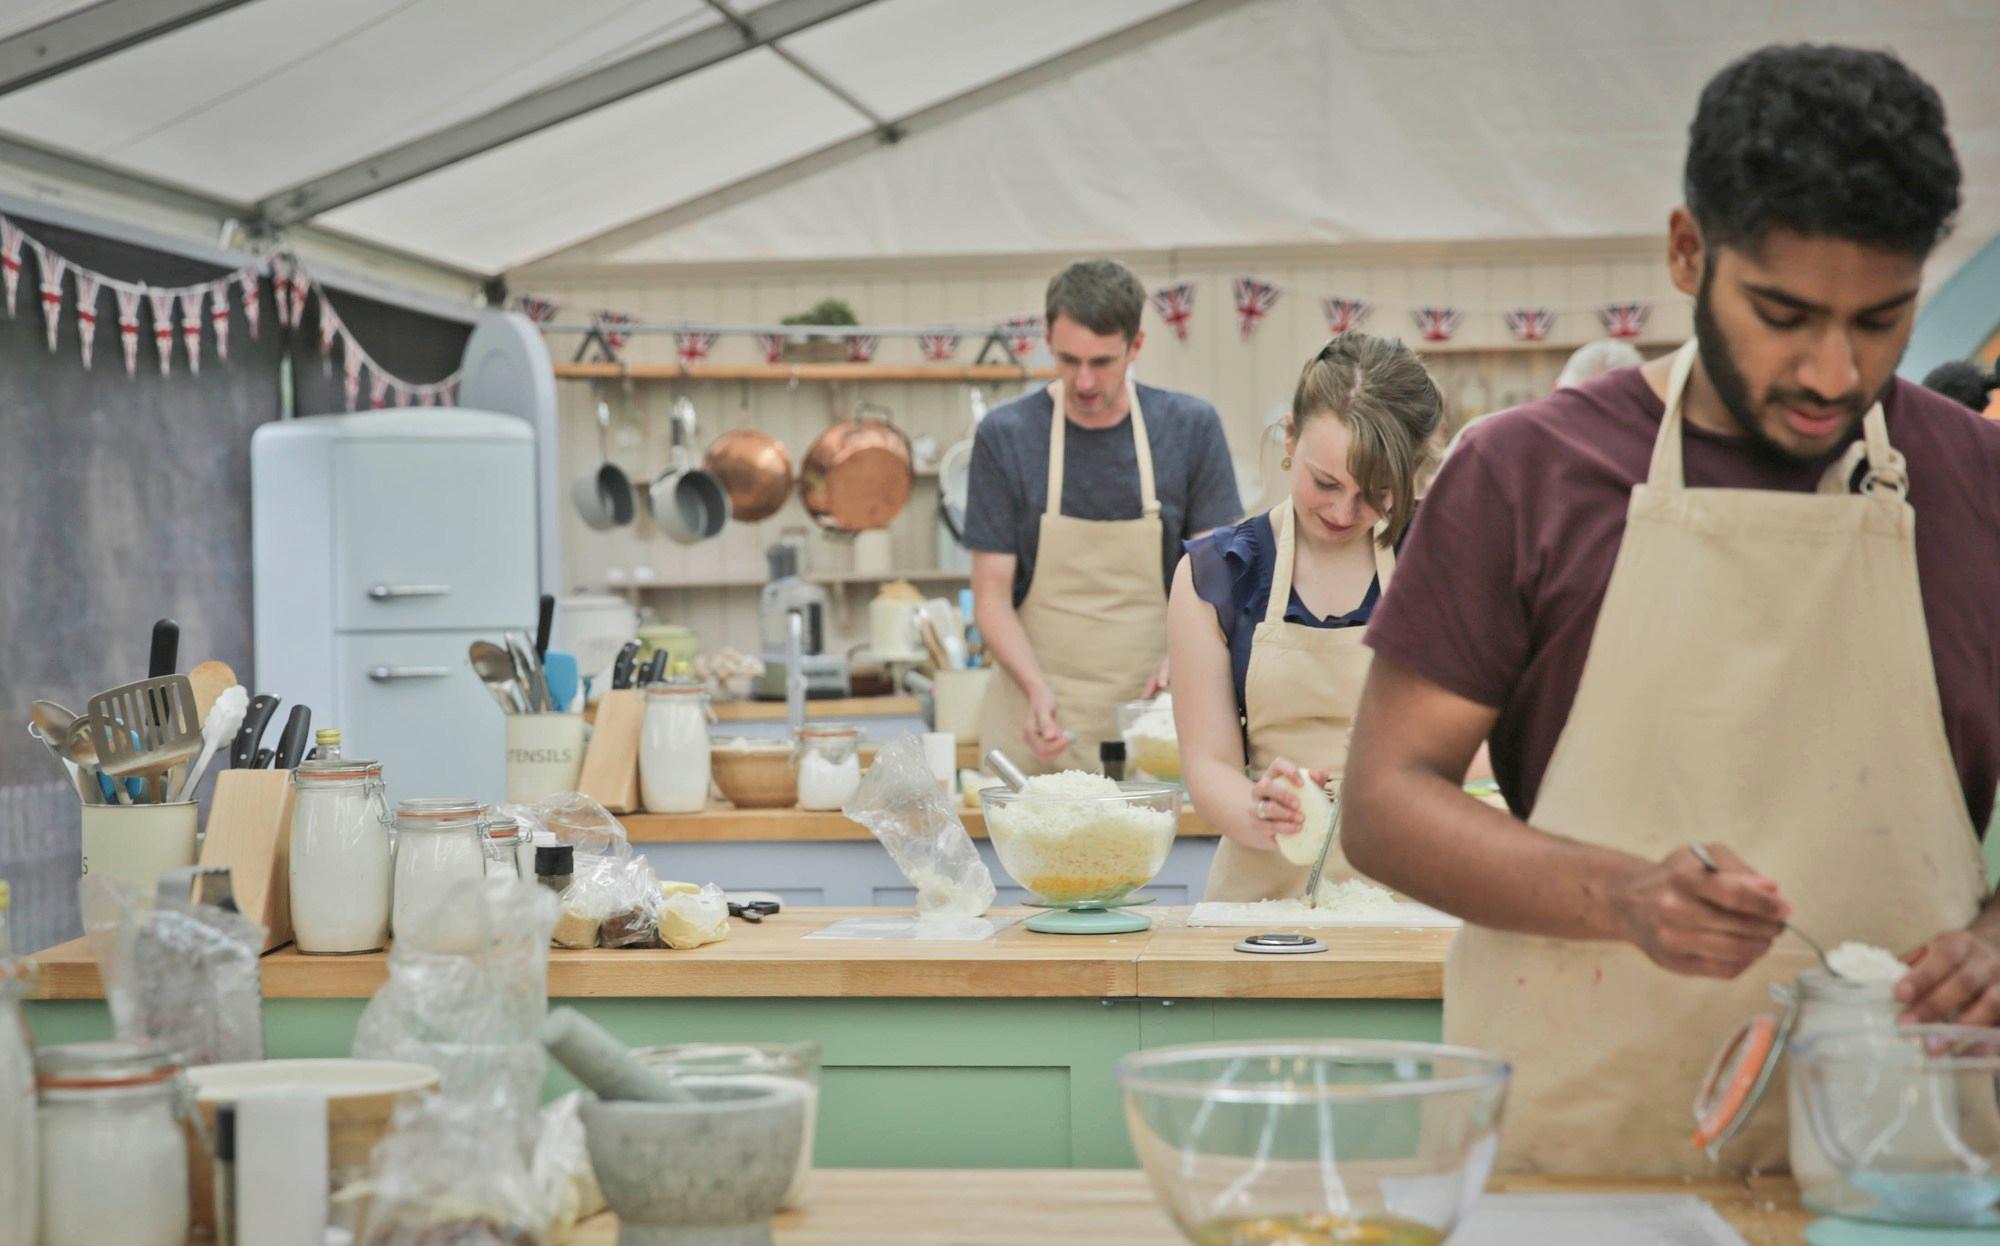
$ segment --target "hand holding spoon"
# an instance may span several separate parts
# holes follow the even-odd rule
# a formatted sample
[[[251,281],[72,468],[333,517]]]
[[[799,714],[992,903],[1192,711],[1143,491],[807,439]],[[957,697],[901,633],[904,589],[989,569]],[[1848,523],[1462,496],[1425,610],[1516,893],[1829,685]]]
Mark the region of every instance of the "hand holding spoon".
[[[1791,922],[1784,922],[1785,929],[1807,943],[1816,955],[1827,973],[1837,978],[1845,977],[1835,969],[1821,945]],[[1700,843],[1692,843],[1689,848],[1708,873],[1716,874],[1721,872],[1721,868],[1715,861],[1706,846]]]

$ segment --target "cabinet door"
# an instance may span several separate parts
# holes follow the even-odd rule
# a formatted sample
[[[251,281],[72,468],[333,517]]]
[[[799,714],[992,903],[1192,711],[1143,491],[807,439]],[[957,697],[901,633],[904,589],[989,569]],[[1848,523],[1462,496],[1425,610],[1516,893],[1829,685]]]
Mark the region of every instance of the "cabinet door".
[[[532,443],[526,442],[431,441],[415,440],[341,443],[334,452],[335,604],[338,631],[491,627],[497,619],[531,630],[535,616],[537,576]]]
[[[343,747],[349,754],[381,760],[390,801],[416,797],[469,797],[490,802],[502,799],[505,787],[505,722],[499,707],[471,669],[466,654],[471,641],[493,630],[467,632],[365,633],[338,636],[339,720],[323,723],[343,728]]]

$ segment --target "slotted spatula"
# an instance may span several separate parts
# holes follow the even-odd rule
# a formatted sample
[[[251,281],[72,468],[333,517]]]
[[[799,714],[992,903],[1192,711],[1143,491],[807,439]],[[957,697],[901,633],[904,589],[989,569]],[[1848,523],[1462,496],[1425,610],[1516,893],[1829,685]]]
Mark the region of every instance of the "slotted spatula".
[[[202,747],[202,724],[190,680],[183,674],[125,684],[94,696],[89,703],[92,740],[96,747],[100,769],[114,777],[162,773],[199,755]]]

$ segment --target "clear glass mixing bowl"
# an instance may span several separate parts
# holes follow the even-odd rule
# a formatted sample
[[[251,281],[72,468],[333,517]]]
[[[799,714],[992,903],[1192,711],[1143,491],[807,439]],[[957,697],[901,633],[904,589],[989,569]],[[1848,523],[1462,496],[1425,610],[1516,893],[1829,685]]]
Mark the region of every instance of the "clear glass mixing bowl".
[[[1907,1225],[2000,1227],[2000,1029],[1915,1024],[1894,1029],[1838,1029],[1815,1034],[1791,1044],[1792,1076],[1801,1080],[1810,1124],[1825,1156],[1854,1185],[1877,1200],[1876,1208],[1842,1211],[1845,1215]]]
[[[1449,1236],[1480,1195],[1493,1167],[1510,1068],[1504,1060],[1472,1049],[1411,1042],[1330,1040],[1199,1045],[1158,1049],[1126,1057],[1117,1065],[1131,1138],[1157,1196],[1185,1237],[1197,1246],[1323,1246],[1360,1241],[1388,1246],[1435,1246]]]
[[[989,787],[979,793],[988,835],[1002,865],[1015,880],[1044,903],[1059,907],[1090,907],[1112,903],[1152,881],[1163,868],[1177,832],[1182,791],[1174,784],[1123,783],[1115,796],[1059,796],[1016,793],[1005,787]]]

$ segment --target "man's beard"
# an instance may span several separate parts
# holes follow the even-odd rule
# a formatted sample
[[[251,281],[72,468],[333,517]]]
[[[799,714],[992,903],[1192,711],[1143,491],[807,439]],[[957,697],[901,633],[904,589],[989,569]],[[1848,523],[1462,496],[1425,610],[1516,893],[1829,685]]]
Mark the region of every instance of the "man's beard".
[[[1735,362],[1726,338],[1714,318],[1710,296],[1715,267],[1706,262],[1694,309],[1693,319],[1700,358],[1712,386],[1727,413],[1744,434],[1753,452],[1762,459],[1782,465],[1817,462],[1829,457],[1833,451],[1801,455],[1766,434],[1757,417],[1759,406],[1751,398],[1748,384]],[[1840,440],[1841,447],[1851,438],[1862,415],[1882,396],[1866,401],[1851,398],[1830,400],[1803,390],[1773,390],[1767,394],[1767,406],[1793,397],[1811,405],[1845,405],[1851,413],[1849,423]]]

